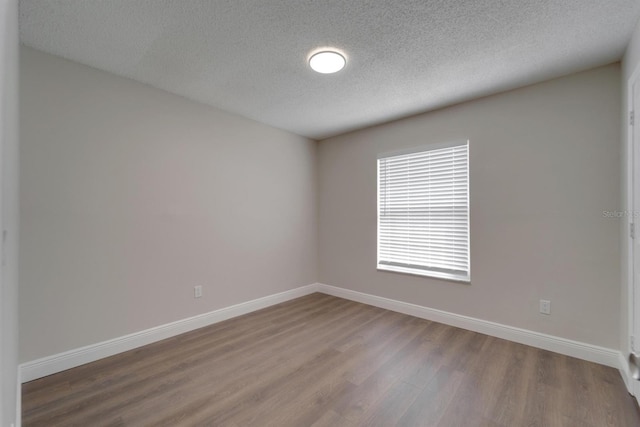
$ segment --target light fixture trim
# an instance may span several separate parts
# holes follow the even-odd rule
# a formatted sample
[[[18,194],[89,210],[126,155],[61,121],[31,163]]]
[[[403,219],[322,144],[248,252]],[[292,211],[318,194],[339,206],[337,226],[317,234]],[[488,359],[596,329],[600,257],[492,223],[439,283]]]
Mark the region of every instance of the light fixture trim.
[[[346,56],[336,50],[328,49],[324,49],[312,54],[309,59],[309,66],[315,71],[322,74],[330,74],[335,73],[343,69],[346,65]]]

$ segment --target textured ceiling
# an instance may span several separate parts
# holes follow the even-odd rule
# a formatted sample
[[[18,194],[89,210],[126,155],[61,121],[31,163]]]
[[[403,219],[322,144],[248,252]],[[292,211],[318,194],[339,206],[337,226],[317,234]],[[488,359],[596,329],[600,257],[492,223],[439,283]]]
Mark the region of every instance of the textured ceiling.
[[[640,0],[222,0],[21,0],[20,5],[20,33],[23,44],[126,77],[305,136],[318,139],[481,96],[617,61],[622,55],[640,13]],[[333,76],[313,73],[307,66],[308,53],[325,46],[335,46],[347,54],[348,67]]]

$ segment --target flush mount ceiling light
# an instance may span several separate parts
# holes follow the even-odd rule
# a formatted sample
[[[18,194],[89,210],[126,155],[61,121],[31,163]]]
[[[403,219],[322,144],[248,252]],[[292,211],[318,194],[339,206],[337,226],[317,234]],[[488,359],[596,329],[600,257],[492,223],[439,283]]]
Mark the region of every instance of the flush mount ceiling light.
[[[309,62],[310,67],[316,72],[324,74],[329,74],[337,72],[344,68],[346,64],[346,60],[344,56],[336,51],[324,50],[314,54],[310,57]]]

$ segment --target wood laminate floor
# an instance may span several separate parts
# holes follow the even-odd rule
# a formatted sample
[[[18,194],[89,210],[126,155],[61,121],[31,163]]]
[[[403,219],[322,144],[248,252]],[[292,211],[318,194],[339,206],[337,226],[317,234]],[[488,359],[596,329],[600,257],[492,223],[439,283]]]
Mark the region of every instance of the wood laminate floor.
[[[614,427],[640,426],[640,413],[615,369],[429,321],[325,295],[313,294],[44,378],[23,385],[23,426],[332,426],[467,426],[545,426]]]

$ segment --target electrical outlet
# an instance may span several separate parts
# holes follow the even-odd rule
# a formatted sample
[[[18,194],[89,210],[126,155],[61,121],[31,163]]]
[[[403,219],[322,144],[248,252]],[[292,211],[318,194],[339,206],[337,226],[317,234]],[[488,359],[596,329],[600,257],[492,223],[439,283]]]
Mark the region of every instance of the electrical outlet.
[[[200,285],[194,287],[194,298],[198,298],[202,297],[202,286]]]
[[[551,311],[551,302],[548,300],[540,300],[539,305],[539,310],[541,314],[550,315]]]

